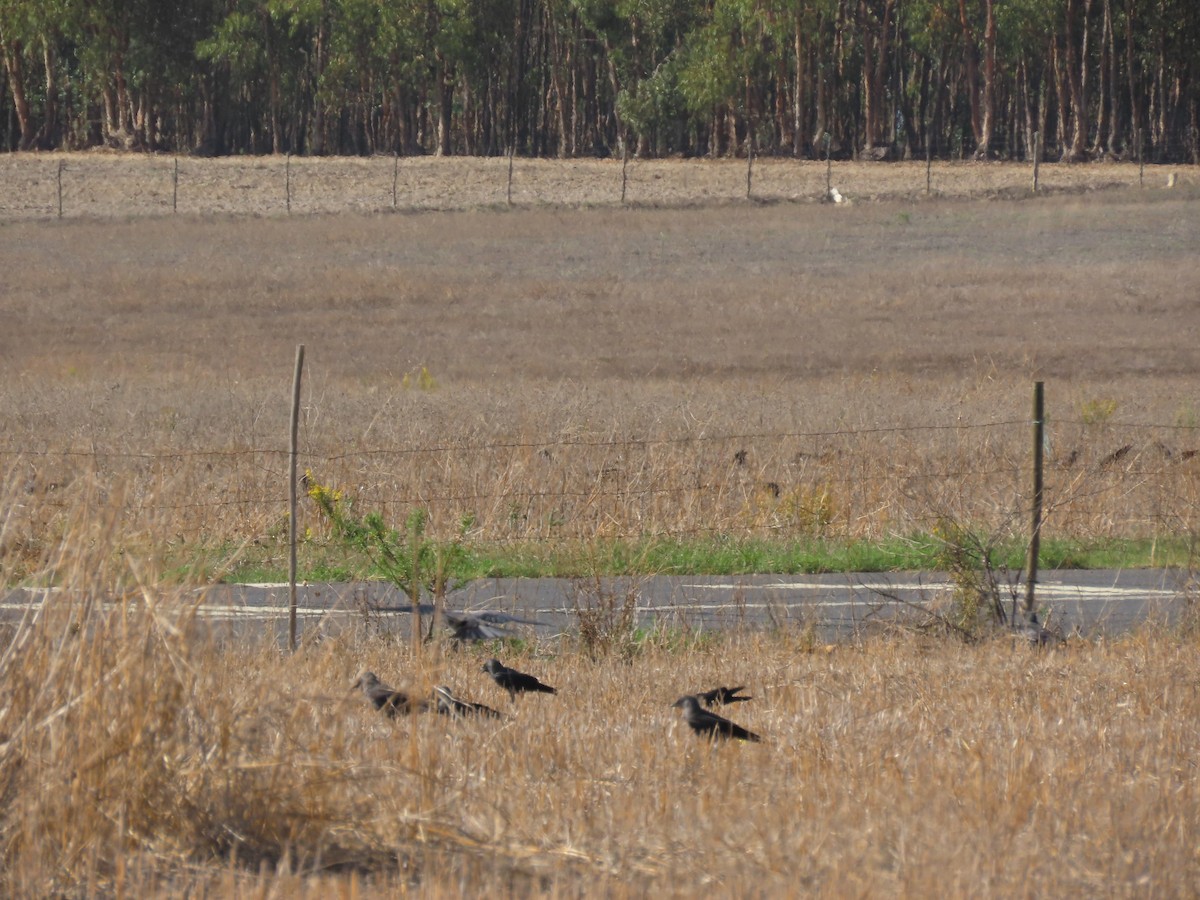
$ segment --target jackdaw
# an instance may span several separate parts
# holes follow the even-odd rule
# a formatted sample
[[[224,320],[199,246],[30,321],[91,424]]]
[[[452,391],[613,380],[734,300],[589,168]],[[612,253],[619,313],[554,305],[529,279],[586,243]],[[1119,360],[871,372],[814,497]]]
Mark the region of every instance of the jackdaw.
[[[502,714],[495,710],[481,703],[467,701],[454,696],[450,688],[444,685],[437,685],[434,690],[438,713],[456,718],[463,716],[479,716],[495,718],[502,718]]]
[[[517,693],[530,692],[542,692],[556,695],[556,689],[544,684],[534,676],[506,667],[499,660],[492,658],[482,667],[492,678],[495,683],[509,692],[511,698],[515,699]]]
[[[760,736],[719,715],[702,708],[696,695],[685,695],[671,705],[684,709],[684,719],[694,732],[701,735],[706,735],[713,739],[717,737],[730,737],[755,742],[761,741]]]
[[[541,623],[531,620],[522,619],[499,611],[457,612],[446,610],[443,614],[445,621],[450,628],[455,641],[476,641],[507,638],[511,635],[504,627],[511,624],[541,625]]]
[[[442,612],[443,620],[450,630],[453,640],[457,642],[503,639],[511,636],[507,626],[517,624],[538,626],[545,624],[534,620],[523,619],[504,612],[492,610],[466,611],[457,611],[445,609]],[[388,606],[370,605],[369,612],[383,612],[412,613],[414,608],[410,605],[398,605]],[[423,603],[418,605],[417,610],[421,615],[432,615],[436,610],[432,604]]]
[[[373,671],[363,671],[351,686],[351,690],[360,688],[377,711],[381,710],[393,719],[397,713],[406,714],[428,710],[430,704],[429,700],[417,699],[404,691],[396,690],[381,682]]]

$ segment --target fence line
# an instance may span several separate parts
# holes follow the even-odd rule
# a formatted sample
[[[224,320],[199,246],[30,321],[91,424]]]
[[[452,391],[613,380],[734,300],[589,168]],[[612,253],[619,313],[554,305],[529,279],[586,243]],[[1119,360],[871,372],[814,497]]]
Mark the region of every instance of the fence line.
[[[334,439],[312,433],[299,462],[319,484],[344,491],[362,513],[376,510],[389,521],[401,522],[414,507],[428,510],[433,535],[460,535],[466,521],[471,541],[483,545],[612,537],[732,536],[869,537],[934,530],[946,521],[976,524],[1019,537],[1031,502],[1027,476],[1029,419],[1004,419],[984,422],[822,430],[506,441],[352,450],[321,446]],[[15,492],[11,515],[33,537],[76,506],[91,473],[106,485],[125,479],[129,517],[159,531],[254,538],[273,534],[288,507],[287,450],[268,447],[142,450],[22,448],[0,447],[0,474]],[[1200,445],[1200,429],[1188,425],[1058,421],[1051,418],[1046,435],[1046,533],[1083,532],[1101,537],[1200,529],[1200,448],[1166,446],[1169,435],[1194,434]],[[330,537],[309,504],[305,513],[309,532]]]
[[[875,163],[755,157],[753,191],[747,191],[747,161],[732,159],[668,160],[522,159],[512,168],[500,157],[395,158],[391,156],[326,158],[279,156],[209,159],[129,155],[103,156],[75,154],[44,157],[0,154],[0,219],[193,214],[305,214],[346,211],[374,212],[480,208],[496,205],[588,205],[630,206],[704,202],[725,203],[748,199],[821,202],[832,199],[944,196],[1025,196],[1031,193],[1032,162],[982,163],[949,159]],[[1141,163],[1129,161],[1087,164],[1041,163],[1037,193],[1100,187],[1144,187],[1145,175]],[[1171,164],[1152,183],[1163,188],[1195,179],[1190,166]],[[446,173],[470,173],[471,177],[448,177]]]
[[[500,441],[485,443],[441,443],[417,447],[365,448],[337,453],[301,451],[301,455],[310,460],[336,462],[348,459],[452,453],[480,453],[501,450],[539,450],[547,448],[660,447],[770,440],[803,440],[933,432],[953,433],[1031,426],[1033,419],[1007,419],[975,423],[933,424],[834,429],[810,431],[784,431],[738,432],[650,438],[550,438],[538,441]],[[217,448],[190,450],[168,449],[153,452],[122,450],[101,447],[56,449],[0,446],[0,457],[11,456],[114,458],[155,460],[268,455],[286,456],[290,451],[284,447]],[[1137,422],[1130,423],[1061,419],[1054,419],[1047,423],[1047,439],[1052,442],[1055,432],[1066,426],[1084,429],[1140,432],[1161,431],[1197,434],[1197,446],[1182,453],[1200,453],[1200,422],[1193,424]]]

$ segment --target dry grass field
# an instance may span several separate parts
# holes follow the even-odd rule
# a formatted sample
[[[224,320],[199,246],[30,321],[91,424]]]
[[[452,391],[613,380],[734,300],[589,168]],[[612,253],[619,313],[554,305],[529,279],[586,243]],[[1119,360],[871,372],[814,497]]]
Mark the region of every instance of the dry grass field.
[[[289,393],[296,344],[306,345],[301,465],[394,521],[421,505],[436,533],[478,543],[547,545],[650,536],[889,537],[953,522],[1019,535],[1028,498],[1031,381],[1045,380],[1049,415],[1047,532],[1090,538],[1195,534],[1200,490],[1200,316],[1200,187],[1192,170],[1150,171],[1143,189],[1135,166],[1042,167],[1045,196],[1028,197],[1025,167],[938,165],[926,199],[923,166],[834,166],[834,181],[851,204],[822,204],[824,165],[762,161],[746,203],[744,163],[636,163],[622,207],[619,163],[516,162],[512,208],[505,203],[506,161],[402,160],[403,191],[391,210],[392,161],[293,160],[292,215],[279,199],[285,160],[181,160],[178,213],[171,214],[171,159],[66,156],[63,220],[55,214],[57,156],[0,157],[0,498],[0,574],[59,585],[37,616],[7,629],[0,645],[0,893],[11,896],[697,895],[1190,896],[1200,891],[1200,681],[1195,630],[1146,630],[1114,641],[1074,641],[1057,650],[894,637],[823,649],[805,632],[621,635],[591,654],[569,640],[504,648],[505,661],[540,675],[561,693],[509,703],[479,669],[490,650],[404,647],[363,628],[290,654],[208,629],[170,565],[212,548],[256,548],[282,559]],[[347,686],[361,667],[422,690],[441,682],[507,713],[503,723],[379,717]],[[706,747],[669,707],[682,692],[741,682],[756,699],[728,713],[766,738],[761,745]],[[308,542],[330,540],[307,508]]]
[[[122,551],[114,516],[96,508],[72,529],[73,552],[56,560],[64,592],[14,634],[0,656],[5,702],[0,711],[0,886],[6,896],[356,897],[361,896],[797,896],[1189,896],[1200,890],[1199,683],[1195,631],[1146,631],[1119,639],[1044,650],[1003,639],[976,645],[908,638],[815,648],[803,633],[662,634],[587,655],[569,641],[501,651],[508,662],[556,687],[559,693],[509,700],[479,669],[491,650],[426,647],[416,656],[365,627],[286,655],[270,644],[224,640],[194,615],[194,601],[165,587],[146,562]],[[429,712],[388,720],[348,685],[364,665],[395,685],[423,692],[437,682],[501,710],[505,720],[456,721]],[[725,712],[763,737],[762,744],[710,745],[689,732],[670,705],[681,693],[740,683],[754,699]]]

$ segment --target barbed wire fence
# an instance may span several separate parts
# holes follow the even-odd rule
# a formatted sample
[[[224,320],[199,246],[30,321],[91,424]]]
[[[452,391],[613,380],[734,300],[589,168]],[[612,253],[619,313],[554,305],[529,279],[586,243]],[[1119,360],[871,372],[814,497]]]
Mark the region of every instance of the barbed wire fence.
[[[872,540],[936,533],[950,521],[1026,539],[1031,498],[1029,420],[1006,420],[938,425],[809,431],[565,438],[536,441],[442,441],[421,446],[336,448],[336,436],[307,433],[298,455],[306,478],[337,491],[361,513],[375,511],[399,527],[414,508],[426,511],[430,538],[460,540],[480,550],[529,547],[582,548],[617,542]],[[121,504],[124,527],[178,547],[257,545],[282,567],[288,552],[289,450],[282,445],[136,452],[113,448],[0,447],[0,470],[8,474],[12,497],[6,533],[35,553],[60,531],[60,521],[83,502],[89,485],[98,484]],[[1191,535],[1200,530],[1200,427],[1192,423],[1131,423],[1051,419],[1045,431],[1044,535],[1108,539],[1154,539]],[[333,538],[312,505],[301,502],[299,540],[319,547]]]

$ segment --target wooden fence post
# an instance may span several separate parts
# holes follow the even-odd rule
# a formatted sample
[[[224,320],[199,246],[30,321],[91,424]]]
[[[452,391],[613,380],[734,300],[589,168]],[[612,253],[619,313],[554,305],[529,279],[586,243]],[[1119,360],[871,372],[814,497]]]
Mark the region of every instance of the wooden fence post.
[[[291,207],[291,191],[290,164],[291,154],[289,150],[286,156],[285,171],[286,210],[290,215]]]
[[[1027,573],[1025,603],[1025,611],[1027,615],[1035,612],[1035,594],[1038,571],[1038,561],[1040,550],[1040,533],[1042,522],[1043,492],[1043,462],[1045,433],[1044,404],[1044,383],[1039,381],[1034,384],[1033,413],[1033,492],[1031,532],[1027,561]]]
[[[1033,171],[1032,192],[1037,193],[1039,189],[1039,171],[1041,152],[1041,137],[1040,132],[1034,132],[1034,141],[1033,152],[1034,158]]]
[[[626,201],[627,185],[628,181],[627,172],[627,168],[629,155],[628,148],[628,140],[622,140],[622,167],[621,196],[621,204],[624,205]]]
[[[515,149],[515,145],[510,144],[508,158],[507,191],[507,205],[512,206],[512,189]]]
[[[932,156],[932,140],[931,129],[927,126],[926,133],[926,194],[928,197],[931,193],[931,178]]]
[[[294,652],[297,646],[297,582],[298,489],[297,468],[298,446],[298,430],[300,403],[300,392],[304,355],[304,344],[297,345],[293,384],[290,427],[289,472],[289,645],[289,651]]]
[[[1139,164],[1139,187],[1144,189],[1144,169],[1145,165],[1143,135],[1141,127],[1136,130],[1135,142],[1137,149]]]
[[[173,182],[173,196],[172,205],[173,213],[177,213],[177,200],[178,192],[179,168],[178,157],[174,157]]]
[[[65,166],[65,162],[60,160],[58,164],[57,175],[57,215],[60,220],[63,216],[63,173]]]
[[[398,169],[398,151],[394,151],[394,159],[392,185],[392,206],[393,210],[397,208]]]
[[[753,132],[751,131],[747,141],[747,158],[746,189],[746,200],[752,199],[752,178],[754,155],[754,147]]]
[[[832,138],[830,132],[825,132],[823,138],[825,146],[827,167],[827,188],[825,196],[827,200],[831,197],[832,189],[831,143]]]

